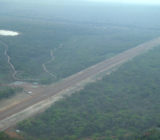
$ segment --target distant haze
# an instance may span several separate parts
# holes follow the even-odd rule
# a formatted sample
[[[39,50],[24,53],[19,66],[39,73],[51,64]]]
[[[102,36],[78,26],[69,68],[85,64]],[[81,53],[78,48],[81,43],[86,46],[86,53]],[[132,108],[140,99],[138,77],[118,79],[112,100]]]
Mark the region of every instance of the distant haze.
[[[160,0],[44,0],[46,1],[42,0],[26,0],[28,1],[24,0],[12,0],[12,2],[9,0],[0,0],[3,2],[8,2],[15,3],[13,2],[24,3],[36,3],[51,4],[55,4],[53,5],[60,4],[79,4],[85,2],[97,2],[101,3],[99,2],[103,3],[101,2],[105,3],[103,2],[110,3],[121,3],[126,4],[124,3],[129,4],[141,4],[145,5],[143,4],[155,5],[160,4]]]
[[[158,4],[160,4],[160,0],[89,0],[87,1],[94,2],[103,2],[116,3],[124,3],[137,4],[155,4],[153,5]]]

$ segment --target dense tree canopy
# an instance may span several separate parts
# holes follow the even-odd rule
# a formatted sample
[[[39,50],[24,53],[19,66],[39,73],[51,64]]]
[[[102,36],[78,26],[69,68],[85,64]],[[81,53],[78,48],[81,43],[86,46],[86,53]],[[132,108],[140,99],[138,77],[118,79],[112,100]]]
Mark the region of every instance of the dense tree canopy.
[[[17,17],[4,17],[0,17],[1,28],[8,29],[13,29],[16,31],[21,32],[19,36],[10,37],[6,37],[0,36],[0,40],[8,45],[8,53],[14,66],[17,71],[17,75],[16,76],[20,79],[29,79],[26,81],[37,81],[43,84],[51,83],[75,73],[94,64],[119,53],[158,36],[159,30],[154,31],[150,30],[136,28],[130,27],[125,28],[120,25],[118,25],[115,29],[114,25],[103,25],[77,24],[73,23],[67,24],[65,22],[61,24],[53,22],[46,20],[47,21],[25,19]],[[6,56],[4,54],[4,45],[0,42],[0,82],[10,82],[14,80],[12,76],[12,70],[8,64]],[[44,71],[42,64],[45,64],[49,71],[55,75],[55,77],[53,77]],[[51,60],[50,51],[54,51],[53,52],[54,59],[48,63],[47,62]]]
[[[148,129],[152,127],[158,127],[160,124],[160,111],[159,113],[160,105],[159,107],[160,99],[160,75],[160,47],[154,50],[141,56],[119,68],[119,70],[115,71],[111,75],[107,76],[102,80],[95,83],[90,84],[83,90],[79,92],[74,94],[70,97],[58,102],[50,108],[44,113],[39,116],[27,120],[23,122],[19,125],[19,129],[23,130],[26,134],[34,138],[44,139],[51,140],[72,140],[80,139],[91,138],[99,140],[108,140],[112,139],[121,140],[129,140],[138,139],[137,135],[138,136]]]

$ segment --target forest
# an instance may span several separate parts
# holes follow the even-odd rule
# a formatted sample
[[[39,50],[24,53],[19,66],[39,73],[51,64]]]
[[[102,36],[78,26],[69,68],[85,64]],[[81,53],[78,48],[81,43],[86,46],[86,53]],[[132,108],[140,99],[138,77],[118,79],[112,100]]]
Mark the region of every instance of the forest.
[[[13,69],[9,66],[5,51],[4,43],[8,48],[7,53],[10,57],[10,61],[15,68],[18,81],[35,83],[40,85],[51,84],[80,71],[86,68],[142,43],[160,36],[160,17],[160,8],[157,6],[121,5],[90,4],[87,2],[82,4],[74,2],[68,3],[67,0],[64,4],[56,3],[50,4],[46,1],[41,0],[37,1],[29,0],[15,0],[12,2],[9,0],[0,0],[0,30],[8,30],[20,32],[18,36],[0,36],[0,99],[10,98],[18,92],[24,90],[10,85],[17,80],[13,76]],[[21,122],[11,129],[19,130],[17,134],[24,140],[160,140],[160,59],[160,46],[138,57],[121,66],[115,71],[94,83],[87,84],[84,89],[76,93],[57,102],[44,112],[36,115]],[[4,132],[0,132],[0,140],[17,140],[17,138],[11,138]],[[49,72],[45,72],[45,67]]]
[[[137,139],[142,134],[152,128],[159,129],[160,123],[160,111],[159,113],[160,105],[160,93],[159,95],[160,87],[159,88],[160,80],[160,49],[159,47],[155,49],[138,57],[124,65],[110,75],[105,77],[104,79],[91,84],[87,85],[84,90],[74,94],[72,96],[58,102],[42,114],[24,121],[18,125],[18,129],[22,130],[22,135],[29,137],[29,139],[48,140],[73,140],[80,139],[85,140],[89,139],[102,140],[132,140]],[[148,139],[144,137],[144,140]]]
[[[131,26],[119,24],[115,25],[114,21],[111,20],[111,24],[105,23],[79,22],[64,20],[63,21],[51,19],[37,18],[25,17],[18,16],[18,12],[17,15],[11,16],[9,14],[5,15],[0,15],[0,21],[1,29],[5,29],[17,31],[21,35],[12,37],[0,36],[0,41],[1,41],[8,45],[8,53],[11,58],[11,61],[17,71],[16,77],[27,82],[37,82],[41,84],[49,84],[57,81],[69,76],[103,60],[113,56],[123,51],[136,46],[137,45],[143,43],[156,37],[159,35],[159,30],[144,28],[139,28],[136,26]],[[0,83],[9,83],[15,81],[12,76],[12,71],[9,65],[8,65],[6,56],[4,54],[4,46],[0,42]],[[46,67],[54,76],[52,76],[45,72],[43,68],[44,63]]]

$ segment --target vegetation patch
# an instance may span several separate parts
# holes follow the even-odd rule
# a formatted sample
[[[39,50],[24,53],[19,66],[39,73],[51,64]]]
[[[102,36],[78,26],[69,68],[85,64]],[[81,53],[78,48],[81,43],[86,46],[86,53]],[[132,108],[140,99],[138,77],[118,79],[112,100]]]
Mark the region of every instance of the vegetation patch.
[[[159,126],[160,122],[160,115],[159,111],[160,95],[159,93],[160,89],[160,61],[160,48],[156,48],[156,49],[150,52],[136,58],[132,61],[128,63],[123,66],[117,71],[113,72],[111,75],[107,76],[102,80],[95,83],[90,84],[83,90],[69,97],[64,100],[58,102],[49,109],[44,113],[39,116],[36,116],[36,118],[31,118],[19,124],[19,129],[24,131],[28,135],[34,138],[40,139],[55,140],[69,140],[84,139],[89,138],[99,140],[110,140],[114,139],[121,140],[134,140],[145,131],[150,128]]]
[[[19,87],[15,87],[3,86],[4,87],[0,87],[0,99],[8,98],[12,96],[18,92],[21,92],[23,89]]]
[[[14,17],[9,16],[5,18],[1,16],[1,28],[6,29],[10,29],[10,23],[12,23],[12,28],[20,32],[21,34],[17,36],[12,37],[8,36],[0,36],[0,40],[5,43],[8,47],[8,55],[10,56],[11,62],[14,66],[16,71],[17,72],[15,76],[20,80],[24,80],[28,82],[38,82],[43,84],[47,84],[52,83],[69,76],[82,70],[97,63],[135,46],[157,37],[159,34],[159,30],[154,31],[150,30],[143,29],[139,29],[131,27],[124,28],[119,25],[115,28],[114,26],[110,25],[105,25],[73,24],[72,22],[68,24],[60,24],[48,21],[49,20],[44,21],[33,19],[33,20]],[[10,82],[15,80],[12,75],[13,71],[9,65],[8,65],[6,56],[5,55],[4,46],[1,42],[0,47],[0,81],[5,82]]]
[[[0,132],[0,140],[19,140],[21,139],[12,138],[10,137],[6,134],[2,132]]]

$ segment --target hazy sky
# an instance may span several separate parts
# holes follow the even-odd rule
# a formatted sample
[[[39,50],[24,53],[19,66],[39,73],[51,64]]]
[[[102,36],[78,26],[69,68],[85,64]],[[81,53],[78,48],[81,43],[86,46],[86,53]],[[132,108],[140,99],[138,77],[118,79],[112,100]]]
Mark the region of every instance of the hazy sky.
[[[7,2],[12,3],[16,2],[21,3],[32,3],[30,4],[35,3],[50,4],[55,4],[53,5],[60,4],[82,4],[86,2],[89,3],[87,2],[94,3],[105,3],[103,2],[108,3],[106,2],[111,3],[116,3],[131,4],[146,5],[158,5],[159,7],[160,3],[160,0],[0,0],[0,2]]]
[[[89,0],[87,1],[94,2],[105,2],[118,3],[127,3],[140,4],[160,4],[160,0]]]

